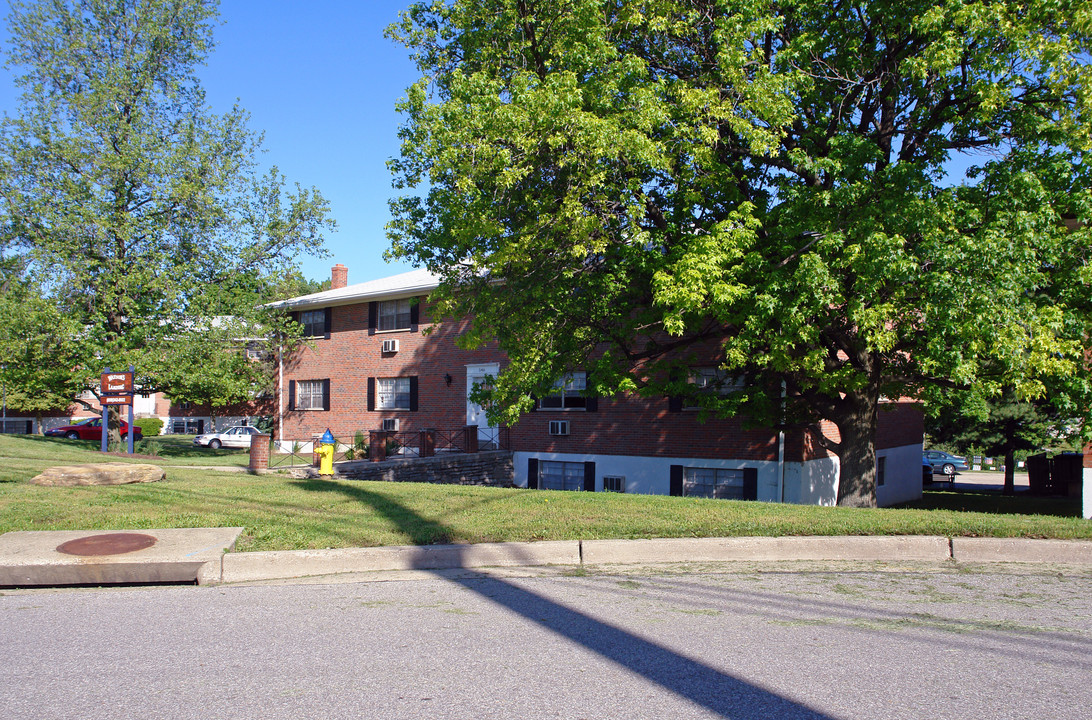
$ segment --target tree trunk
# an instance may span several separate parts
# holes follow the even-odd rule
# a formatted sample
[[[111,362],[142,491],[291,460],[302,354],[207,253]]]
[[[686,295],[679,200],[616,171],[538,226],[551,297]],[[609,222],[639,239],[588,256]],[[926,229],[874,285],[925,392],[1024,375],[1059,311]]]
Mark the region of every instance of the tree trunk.
[[[1005,452],[1005,466],[1003,492],[1004,495],[1015,495],[1014,477],[1015,471],[1015,464],[1014,451],[1010,449]]]
[[[877,420],[878,394],[873,398],[868,397],[870,393],[865,392],[848,396],[844,399],[852,407],[837,424],[841,435],[839,451],[840,471],[837,504],[843,507],[876,507],[876,459],[874,443]]]
[[[121,418],[120,413],[115,406],[110,406],[107,411],[108,423],[108,448],[118,448],[121,444]]]

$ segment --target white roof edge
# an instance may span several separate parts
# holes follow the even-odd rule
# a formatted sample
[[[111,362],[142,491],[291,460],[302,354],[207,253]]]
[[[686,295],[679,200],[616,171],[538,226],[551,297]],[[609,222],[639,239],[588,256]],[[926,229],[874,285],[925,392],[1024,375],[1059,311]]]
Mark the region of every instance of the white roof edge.
[[[264,307],[279,309],[301,309],[347,305],[379,299],[408,297],[430,292],[438,287],[440,278],[426,270],[419,269],[409,272],[334,289],[266,304]]]

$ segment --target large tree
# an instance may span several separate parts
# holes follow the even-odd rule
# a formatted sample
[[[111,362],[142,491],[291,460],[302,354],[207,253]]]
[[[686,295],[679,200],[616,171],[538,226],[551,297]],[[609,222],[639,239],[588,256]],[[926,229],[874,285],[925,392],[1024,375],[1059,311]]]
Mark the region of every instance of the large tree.
[[[1084,228],[1066,238],[1062,216],[1087,218],[1090,70],[1087,64],[1092,8],[1087,2],[915,2],[591,0],[456,0],[414,3],[388,32],[411,50],[424,77],[407,92],[401,156],[391,162],[401,196],[392,201],[392,253],[441,273],[440,310],[475,318],[468,342],[496,339],[512,360],[492,389],[493,404],[510,421],[568,368],[586,367],[595,393],[684,394],[687,368],[714,347],[725,373],[748,375],[748,389],[709,400],[715,413],[742,413],[756,423],[806,426],[830,419],[839,431],[827,444],[841,459],[840,504],[875,504],[874,430],[881,399],[914,396],[933,383],[993,389],[1005,381],[1029,397],[1041,391],[1041,376],[1075,372],[1086,325],[1089,234]],[[945,169],[964,155],[980,158],[968,180],[954,183]]]
[[[85,352],[77,323],[53,303],[49,302],[25,275],[25,257],[5,257],[0,253],[0,330],[0,377],[7,414],[30,414],[39,417],[67,408],[85,388],[72,369],[79,365]],[[44,429],[39,421],[39,432]]]
[[[247,128],[248,115],[237,107],[220,116],[208,106],[196,72],[212,48],[217,2],[208,0],[48,0],[11,3],[7,62],[22,93],[17,115],[4,118],[0,133],[0,210],[8,252],[21,253],[44,296],[75,323],[85,354],[72,368],[77,383],[93,389],[104,366],[117,370],[134,364],[143,390],[188,393],[205,367],[224,364],[214,355],[238,347],[224,340],[227,326],[236,337],[264,342],[293,328],[251,302],[254,296],[274,296],[278,279],[290,275],[301,252],[321,252],[322,233],[329,225],[325,199],[315,189],[289,188],[276,168],[262,174],[255,159],[262,139]],[[224,386],[247,388],[268,378],[257,364],[231,361],[234,372]]]

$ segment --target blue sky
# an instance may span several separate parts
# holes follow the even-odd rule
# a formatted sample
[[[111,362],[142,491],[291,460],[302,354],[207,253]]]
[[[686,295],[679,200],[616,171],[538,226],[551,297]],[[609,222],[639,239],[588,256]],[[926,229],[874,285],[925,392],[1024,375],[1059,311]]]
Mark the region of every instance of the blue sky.
[[[348,265],[350,284],[410,270],[409,264],[387,264],[381,256],[388,246],[384,228],[390,217],[387,202],[393,193],[387,160],[398,154],[397,130],[401,120],[394,105],[419,76],[405,49],[384,38],[383,32],[411,0],[220,0],[221,25],[215,31],[217,46],[206,67],[199,71],[210,104],[216,112],[226,112],[236,101],[251,114],[251,129],[265,132],[263,165],[277,165],[290,181],[318,188],[329,201],[339,229],[327,237],[328,258],[304,257],[302,263],[304,275],[315,280],[327,279],[333,263]],[[17,105],[10,73],[0,68],[0,110],[12,113]],[[969,160],[961,157],[952,164],[954,179],[960,178]],[[0,18],[6,22],[0,37],[6,40],[7,0],[0,0]]]
[[[411,0],[220,0],[221,25],[215,30],[216,48],[206,67],[198,70],[212,108],[224,113],[236,101],[251,114],[251,129],[265,132],[263,165],[277,165],[290,181],[318,188],[329,201],[339,229],[327,237],[328,259],[303,258],[304,275],[320,280],[329,278],[330,268],[336,261],[348,266],[350,284],[409,270],[410,265],[385,263],[381,255],[389,245],[383,229],[389,218],[387,203],[393,192],[386,161],[398,153],[397,129],[401,121],[394,105],[418,76],[406,50],[383,37],[383,31]],[[10,73],[0,68],[0,110],[13,114],[17,98]],[[7,1],[0,0],[1,38],[6,39]]]

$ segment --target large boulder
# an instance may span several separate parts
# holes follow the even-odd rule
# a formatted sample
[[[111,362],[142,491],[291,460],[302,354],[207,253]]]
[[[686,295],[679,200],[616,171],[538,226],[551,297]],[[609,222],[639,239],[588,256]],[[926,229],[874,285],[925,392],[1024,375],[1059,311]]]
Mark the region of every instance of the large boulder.
[[[32,479],[32,483],[44,486],[70,486],[115,485],[137,483],[155,482],[165,479],[165,471],[160,467],[148,464],[110,463],[50,467]]]

